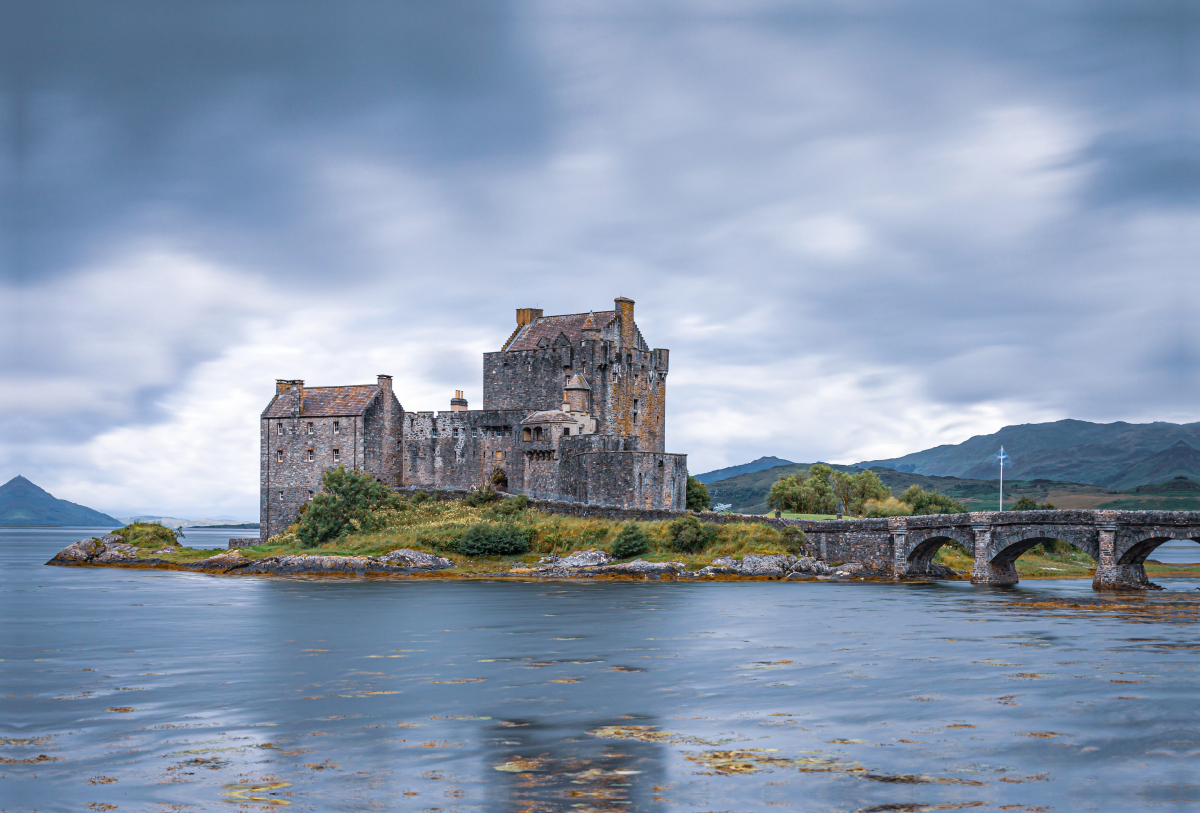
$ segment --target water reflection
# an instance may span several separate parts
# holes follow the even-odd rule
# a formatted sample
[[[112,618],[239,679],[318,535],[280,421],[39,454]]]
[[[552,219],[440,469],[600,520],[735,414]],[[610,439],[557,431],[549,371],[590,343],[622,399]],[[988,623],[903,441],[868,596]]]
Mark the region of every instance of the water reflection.
[[[428,810],[886,810],[1187,809],[1200,797],[1191,765],[1199,752],[1197,583],[1178,580],[1162,595],[1097,596],[1086,581],[1028,583],[1013,589],[936,585],[561,583],[541,584],[222,578],[176,573],[41,567],[41,563],[80,532],[0,531],[3,713],[2,788],[5,810],[167,809]]]

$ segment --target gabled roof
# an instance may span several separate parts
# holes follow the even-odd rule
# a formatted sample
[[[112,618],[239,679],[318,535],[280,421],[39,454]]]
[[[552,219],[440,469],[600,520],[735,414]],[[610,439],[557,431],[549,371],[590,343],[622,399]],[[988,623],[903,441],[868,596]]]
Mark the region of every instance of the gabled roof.
[[[559,410],[548,410],[536,412],[532,414],[522,421],[522,424],[551,423],[558,423],[575,422],[574,418]]]
[[[563,335],[567,343],[576,344],[587,338],[582,331],[586,329],[605,329],[618,317],[615,310],[576,314],[553,316],[540,316],[531,323],[519,329],[502,349],[506,351],[536,350],[543,346],[553,346]]]
[[[288,418],[293,416],[297,398],[302,396],[299,417],[321,417],[360,416],[365,412],[380,391],[379,385],[354,385],[350,386],[329,387],[293,388],[276,395],[262,414],[262,418]]]

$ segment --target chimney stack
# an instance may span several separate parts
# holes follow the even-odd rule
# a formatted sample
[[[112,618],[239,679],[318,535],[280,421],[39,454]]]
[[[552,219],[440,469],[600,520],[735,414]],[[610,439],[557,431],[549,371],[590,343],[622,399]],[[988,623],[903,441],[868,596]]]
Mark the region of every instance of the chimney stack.
[[[388,375],[377,375],[378,386],[385,391],[392,391],[392,376]]]
[[[523,327],[530,324],[543,315],[543,310],[535,308],[517,308],[516,313],[517,327]]]
[[[468,402],[464,397],[464,393],[460,390],[455,390],[455,397],[451,399],[451,412],[464,412],[468,410]]]
[[[634,321],[634,301],[625,297],[617,297],[614,301],[620,320],[620,336],[621,346],[627,350],[635,347],[636,327]]]

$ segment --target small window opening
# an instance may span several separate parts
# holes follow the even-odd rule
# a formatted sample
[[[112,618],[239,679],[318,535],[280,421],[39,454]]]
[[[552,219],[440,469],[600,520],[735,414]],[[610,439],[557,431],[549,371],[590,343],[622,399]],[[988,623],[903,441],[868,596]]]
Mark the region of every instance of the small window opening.
[[[308,495],[308,500],[311,501],[314,499],[314,492],[309,490]]]
[[[658,462],[658,466],[660,469],[664,468],[664,461],[660,459]]]
[[[283,462],[284,458],[284,452],[282,449],[278,449],[276,454],[276,458],[278,462]]]
[[[530,441],[532,438],[532,431],[530,427],[525,427],[522,433],[522,437],[524,441]]]
[[[284,499],[284,495],[282,491],[278,492],[278,497],[279,501],[283,501]]]
[[[313,449],[308,449],[306,452],[306,460],[309,462],[313,462],[315,459],[315,453]]]
[[[333,421],[332,428],[333,434],[340,434],[340,421]]]
[[[314,434],[314,426],[313,422],[307,422],[306,427],[306,433],[310,435]]]
[[[340,460],[340,449],[333,449],[332,452],[333,461],[336,463]]]
[[[563,431],[563,435],[565,436],[569,436],[571,434],[570,429],[570,427],[564,427]]]
[[[536,427],[534,431],[534,439],[538,441],[542,440],[543,436],[542,427]]]
[[[284,434],[284,426],[282,422],[276,424],[277,430],[277,434],[281,436]]]

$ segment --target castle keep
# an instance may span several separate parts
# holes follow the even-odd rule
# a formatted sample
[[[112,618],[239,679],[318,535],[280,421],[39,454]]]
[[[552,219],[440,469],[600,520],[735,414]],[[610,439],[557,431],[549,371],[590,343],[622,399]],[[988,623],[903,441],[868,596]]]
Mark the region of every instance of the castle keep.
[[[686,501],[686,455],[665,453],[665,388],[669,351],[649,348],[634,322],[634,301],[617,297],[613,310],[547,317],[540,309],[517,309],[515,329],[499,351],[484,354],[483,409],[471,410],[459,390],[445,412],[406,412],[393,393],[391,376],[380,376],[374,385],[306,388],[303,381],[277,380],[275,396],[261,415],[260,525],[263,536],[278,534],[295,521],[301,506],[320,490],[323,472],[341,465],[367,471],[389,486],[471,489],[497,482],[505,490],[534,498],[622,508],[683,511]]]

